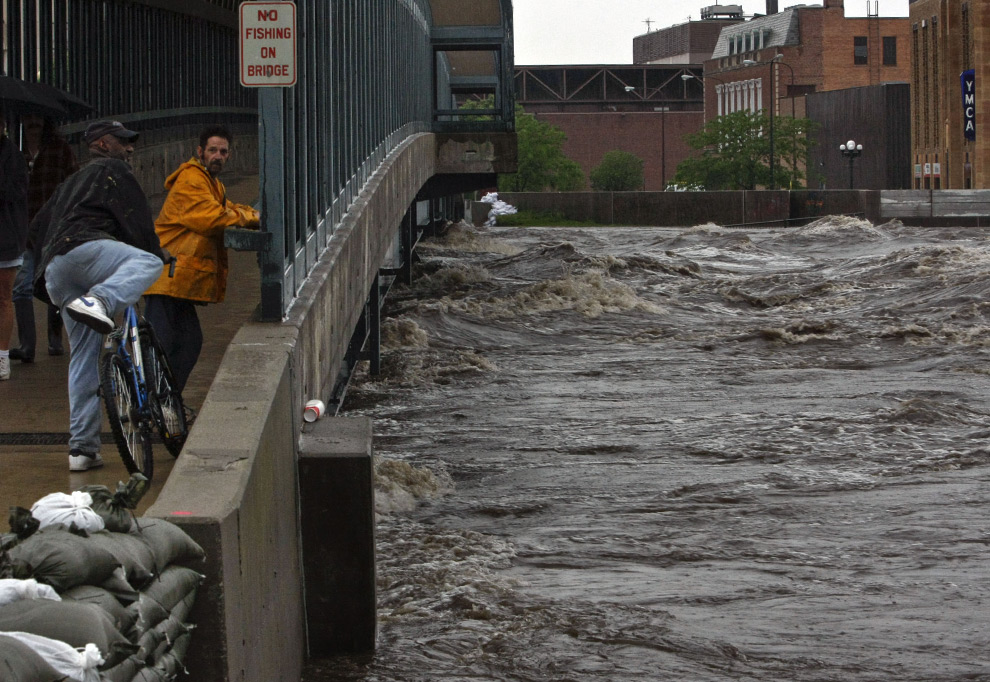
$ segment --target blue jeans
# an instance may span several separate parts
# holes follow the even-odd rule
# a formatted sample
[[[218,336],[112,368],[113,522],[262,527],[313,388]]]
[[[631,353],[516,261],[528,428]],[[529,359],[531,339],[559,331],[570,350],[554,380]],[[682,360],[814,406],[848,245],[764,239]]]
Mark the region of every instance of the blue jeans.
[[[53,303],[61,309],[70,344],[68,383],[70,410],[70,449],[92,454],[99,453],[101,417],[99,398],[99,360],[103,336],[89,327],[74,320],[65,313],[64,306],[80,296],[88,294],[100,300],[111,317],[120,314],[124,308],[135,303],[162,273],[163,262],[159,257],[124,243],[109,239],[87,242],[52,260],[45,272],[48,293]]]

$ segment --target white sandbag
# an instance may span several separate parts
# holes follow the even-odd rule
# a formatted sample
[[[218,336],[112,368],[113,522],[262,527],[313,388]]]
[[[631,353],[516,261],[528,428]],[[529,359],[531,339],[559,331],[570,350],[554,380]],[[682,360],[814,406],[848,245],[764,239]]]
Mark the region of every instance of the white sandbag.
[[[0,607],[18,601],[28,599],[47,599],[58,601],[62,598],[51,586],[40,584],[34,578],[25,580],[11,579],[0,579]]]
[[[90,532],[96,532],[105,529],[105,521],[91,507],[93,499],[89,493],[77,491],[70,494],[60,493],[52,493],[38,500],[31,508],[31,513],[40,523],[41,529],[58,523],[68,527],[74,524],[77,528]]]
[[[104,660],[95,644],[87,644],[83,650],[79,651],[63,642],[23,632],[5,632],[4,635],[20,641],[30,647],[38,654],[53,668],[60,673],[78,682],[100,682],[99,666],[103,664]]]
[[[488,214],[488,219],[483,225],[487,227],[496,226],[496,216],[501,215],[511,215],[517,213],[518,209],[510,204],[499,199],[497,193],[488,193],[480,199],[481,202],[490,204],[492,207]]]

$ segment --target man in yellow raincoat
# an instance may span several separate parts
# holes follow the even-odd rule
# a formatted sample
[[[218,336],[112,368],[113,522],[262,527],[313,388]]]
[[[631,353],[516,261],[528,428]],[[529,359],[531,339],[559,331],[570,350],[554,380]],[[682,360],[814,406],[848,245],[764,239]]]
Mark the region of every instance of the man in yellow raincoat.
[[[260,215],[252,207],[227,201],[225,186],[217,177],[230,157],[232,137],[228,129],[219,125],[205,128],[200,135],[196,156],[184,163],[166,179],[165,186],[169,193],[154,226],[161,243],[177,260],[174,276],[170,278],[166,267],[161,276],[146,293],[145,317],[151,324],[167,355],[178,388],[181,392],[200,355],[203,337],[196,306],[224,301],[228,268],[227,253],[224,244],[224,230],[229,227],[258,227]]]

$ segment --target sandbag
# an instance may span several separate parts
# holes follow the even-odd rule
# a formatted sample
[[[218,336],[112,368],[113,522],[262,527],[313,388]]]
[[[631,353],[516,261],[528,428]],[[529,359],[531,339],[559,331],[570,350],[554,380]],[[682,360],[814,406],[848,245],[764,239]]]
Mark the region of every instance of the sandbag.
[[[16,638],[6,636],[0,632],[0,680],[7,682],[62,682],[67,677],[56,670],[38,653],[30,646]]]
[[[38,530],[40,526],[40,522],[33,516],[29,510],[16,506],[10,508],[9,521],[9,525],[15,542],[11,542],[10,538],[4,535],[3,548],[13,545],[16,541],[25,539]]]
[[[100,682],[100,676],[97,669],[104,661],[95,645],[87,644],[82,652],[78,651],[64,642],[27,633],[19,632],[6,632],[4,636],[16,639],[30,647],[47,662],[50,666],[63,675],[70,678],[76,682]]]
[[[114,533],[105,531],[90,534],[89,540],[111,553],[118,562],[124,569],[125,576],[130,585],[139,591],[155,577],[155,560],[154,555],[146,543],[134,536],[124,533]]]
[[[146,477],[139,473],[133,473],[127,483],[119,482],[115,494],[111,492],[106,486],[98,485],[89,485],[81,487],[79,491],[89,493],[93,499],[91,507],[104,521],[107,530],[112,532],[127,533],[132,529],[133,521],[133,511],[150,486]]]
[[[16,579],[0,579],[0,607],[13,602],[28,599],[47,599],[57,601],[61,599],[57,592],[51,586],[38,583],[35,579],[20,580]]]
[[[61,641],[75,648],[81,648],[89,644],[96,645],[108,667],[115,665],[137,651],[137,646],[127,640],[114,626],[111,617],[97,605],[71,601],[23,600],[0,607],[0,632],[24,632]]]
[[[189,595],[195,593],[205,578],[205,576],[191,569],[180,566],[170,566],[162,572],[158,579],[147,585],[143,592],[144,596],[153,599],[163,606],[167,611],[172,612],[179,603]]]
[[[185,658],[191,638],[191,633],[187,632],[177,637],[172,643],[172,646],[159,660],[155,665],[156,669],[165,671],[166,673],[174,676],[182,672],[187,672],[184,663]]]
[[[80,585],[66,591],[60,596],[65,600],[91,604],[99,607],[110,616],[115,628],[130,641],[136,642],[139,635],[134,629],[136,614],[132,613],[120,603],[116,597],[102,587],[85,585]]]
[[[144,665],[152,667],[159,663],[164,655],[171,650],[173,642],[177,641],[182,636],[190,632],[193,626],[181,622],[174,618],[170,617],[142,635],[139,641],[139,651],[131,657],[141,661]]]
[[[138,643],[140,648],[134,657],[140,660],[144,665],[149,666],[154,664],[154,657],[159,648],[168,644],[165,632],[156,628],[151,628],[142,635]]]
[[[170,612],[155,600],[142,593],[138,600],[126,607],[127,613],[133,617],[135,630],[138,638],[142,637],[144,633],[158,625],[169,617]]]
[[[28,574],[15,576],[25,578],[30,577],[51,586],[60,593],[77,585],[100,585],[110,577],[119,564],[111,553],[88,540],[63,529],[54,527],[40,530],[10,549],[8,553],[13,562],[21,562]]]
[[[118,566],[112,573],[110,577],[103,581],[99,586],[110,593],[122,604],[126,606],[137,600],[140,594],[129,582],[126,577],[123,567]]]
[[[101,670],[102,682],[131,682],[140,671],[148,666],[136,656],[132,656],[114,667]]]
[[[88,493],[77,491],[70,494],[60,493],[52,493],[41,498],[31,506],[31,515],[38,520],[42,529],[55,525],[74,526],[89,533],[103,530],[105,526],[103,519],[91,508],[92,498]]]
[[[144,517],[136,520],[131,534],[141,538],[151,549],[155,556],[157,573],[172,565],[180,565],[191,566],[200,564],[205,561],[205,553],[201,547],[179,527],[165,520]]]
[[[173,678],[169,676],[164,672],[152,667],[146,667],[140,671],[132,680],[132,682],[171,682]]]

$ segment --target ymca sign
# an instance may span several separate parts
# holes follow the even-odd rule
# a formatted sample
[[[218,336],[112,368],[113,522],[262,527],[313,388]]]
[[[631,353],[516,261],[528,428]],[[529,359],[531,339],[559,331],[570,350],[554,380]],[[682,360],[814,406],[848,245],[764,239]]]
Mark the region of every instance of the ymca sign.
[[[295,4],[291,2],[243,2],[240,6],[239,34],[240,38],[240,84],[247,87],[289,87],[296,83],[296,37]]]
[[[976,121],[975,112],[975,70],[971,69],[961,73],[961,81],[963,102],[964,126],[964,137],[968,140],[975,140],[975,125]]]

